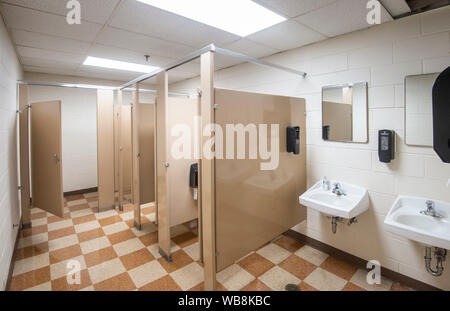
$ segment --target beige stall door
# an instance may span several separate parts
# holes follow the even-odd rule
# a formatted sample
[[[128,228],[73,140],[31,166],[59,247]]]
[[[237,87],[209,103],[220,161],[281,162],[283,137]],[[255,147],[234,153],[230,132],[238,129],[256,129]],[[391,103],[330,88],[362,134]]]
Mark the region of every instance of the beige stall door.
[[[198,163],[197,159],[175,159],[171,151],[173,145],[179,138],[179,136],[172,136],[171,130],[178,125],[187,125],[191,130],[191,137],[193,138],[195,133],[195,118],[200,116],[200,104],[198,98],[188,99],[190,98],[180,98],[168,97],[167,114],[167,121],[168,143],[169,152],[167,158],[170,165],[167,172],[169,183],[168,182],[169,211],[170,227],[172,227],[198,218],[198,203],[194,198],[193,189],[190,188],[189,183],[190,168],[192,164]],[[191,150],[191,156],[193,156],[194,147],[194,138],[192,139],[190,148]]]
[[[150,203],[155,201],[155,151],[154,147],[155,139],[155,104],[146,104],[140,103],[140,112],[138,116],[140,156],[140,168],[139,166],[140,174],[140,191],[141,205],[143,204]]]
[[[61,101],[53,101],[49,102],[32,103],[31,116],[31,156],[32,178],[32,205],[60,217],[63,217],[64,211],[62,177],[62,167],[61,156],[62,152],[61,123]]]
[[[97,90],[97,151],[98,199],[98,206],[99,210],[103,208],[109,208],[113,206],[115,202],[114,185],[115,180],[114,175],[114,109],[113,105],[114,99],[113,91],[107,90]]]
[[[279,163],[274,170],[261,170],[260,164],[269,162],[269,160],[255,159],[249,159],[249,133],[246,134],[246,159],[237,159],[237,134],[234,140],[234,159],[216,159],[215,164],[216,231],[217,271],[221,270],[306,219],[306,208],[301,206],[298,201],[298,197],[306,190],[306,148],[305,103],[303,99],[294,99],[287,97],[215,89],[215,103],[219,105],[215,112],[215,120],[224,130],[227,124],[259,125],[267,124],[267,133],[258,133],[258,139],[261,134],[267,137],[267,150],[272,150],[273,134],[270,130],[272,124],[279,124],[279,130]],[[286,151],[286,126],[301,126],[301,136],[300,155],[295,155]],[[224,143],[228,152],[231,140]],[[261,153],[261,146],[258,142],[258,153]]]

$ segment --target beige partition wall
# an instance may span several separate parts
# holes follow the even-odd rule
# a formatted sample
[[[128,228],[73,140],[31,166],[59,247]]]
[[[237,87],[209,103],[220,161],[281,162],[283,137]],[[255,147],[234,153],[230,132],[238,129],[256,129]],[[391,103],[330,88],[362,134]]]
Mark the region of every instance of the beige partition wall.
[[[216,290],[216,237],[215,224],[216,220],[215,211],[215,174],[214,159],[210,159],[206,158],[202,155],[199,172],[201,180],[201,207],[202,243],[204,270],[204,289],[210,291]],[[214,52],[207,52],[201,56],[201,116],[202,126],[215,123],[214,108],[215,99],[214,98]],[[202,146],[215,135],[211,134],[207,136],[202,135]]]
[[[167,113],[168,91],[168,77],[167,72],[162,72],[156,76],[157,83],[156,86],[157,91],[156,102],[156,173],[157,189],[156,200],[158,223],[158,234],[159,252],[166,260],[171,261],[170,248],[171,248],[170,233],[170,216],[168,208],[169,203],[168,190],[168,176],[167,171],[169,164],[167,157],[168,150],[167,149]]]
[[[155,147],[154,149],[155,141],[155,104],[149,104],[139,103],[140,108],[139,117],[139,134],[140,156],[140,198],[141,204],[150,203],[155,201],[155,186],[156,188],[155,179]]]
[[[115,179],[114,172],[114,96],[113,91],[109,90],[97,90],[97,153],[98,161],[97,165],[98,175],[98,209],[107,208],[113,207],[115,203],[114,190],[114,181]]]
[[[30,180],[29,157],[29,99],[28,86],[20,84],[19,87],[19,104],[20,116],[19,122],[20,144],[20,170],[21,200],[22,222],[23,228],[31,227],[30,193]]]
[[[131,111],[131,124],[132,140],[131,138],[132,146],[132,188],[132,198],[134,209],[134,224],[137,229],[141,230],[141,214],[140,187],[140,157],[139,124],[140,107],[139,102],[139,84],[135,84],[135,89],[133,92],[133,101]]]
[[[226,148],[227,159],[215,159],[215,203],[217,271],[221,270],[283,233],[306,218],[306,209],[298,203],[298,198],[306,189],[306,142],[305,103],[303,99],[215,89],[215,104],[219,106],[215,111],[215,122],[224,129],[229,124],[242,124],[249,130],[241,136],[245,141],[245,160],[238,159],[239,134],[235,132],[231,135],[227,133],[224,144]],[[286,152],[286,130],[287,126],[300,126],[300,154],[296,155]],[[249,145],[253,140],[253,146],[258,146],[257,159],[250,159]],[[229,159],[230,150],[234,145],[234,159]],[[261,138],[267,138],[267,145],[261,143]],[[266,159],[261,158],[267,151],[272,154],[267,154]],[[266,125],[266,131],[260,125]]]

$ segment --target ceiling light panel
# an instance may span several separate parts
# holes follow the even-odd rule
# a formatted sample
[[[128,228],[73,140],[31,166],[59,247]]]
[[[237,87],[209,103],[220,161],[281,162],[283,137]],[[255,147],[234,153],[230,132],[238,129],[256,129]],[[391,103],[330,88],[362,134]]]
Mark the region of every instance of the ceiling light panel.
[[[159,69],[159,67],[125,62],[114,60],[89,56],[88,56],[84,62],[83,65],[99,67],[106,68],[128,71],[145,73],[149,73]]]
[[[158,8],[196,21],[240,36],[244,37],[262,30],[286,20],[287,19],[250,0],[188,0],[136,0],[138,1]]]

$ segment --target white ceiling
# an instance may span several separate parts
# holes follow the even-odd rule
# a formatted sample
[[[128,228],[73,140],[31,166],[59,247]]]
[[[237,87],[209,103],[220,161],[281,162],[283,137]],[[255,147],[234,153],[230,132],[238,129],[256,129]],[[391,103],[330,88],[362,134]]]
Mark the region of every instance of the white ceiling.
[[[289,19],[284,22],[244,38],[185,18],[133,0],[78,0],[81,4],[81,25],[69,25],[66,21],[66,0],[0,0],[0,9],[25,70],[29,71],[119,80],[131,80],[140,74],[83,66],[83,62],[88,55],[157,66],[162,66],[211,43],[224,48],[259,58],[319,41],[335,36],[368,27],[366,20],[366,1],[356,0],[252,0]],[[191,63],[169,72],[170,83],[195,76],[199,73],[198,63]],[[219,57],[215,69],[236,65],[240,61]],[[382,22],[393,20],[388,12],[383,8]],[[147,64],[144,55],[151,55]]]

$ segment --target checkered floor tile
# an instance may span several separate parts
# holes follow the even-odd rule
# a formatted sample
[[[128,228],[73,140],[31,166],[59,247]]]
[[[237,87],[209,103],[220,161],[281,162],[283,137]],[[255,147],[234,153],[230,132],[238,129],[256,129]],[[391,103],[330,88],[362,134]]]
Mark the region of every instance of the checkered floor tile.
[[[155,207],[151,205],[142,208],[142,230],[138,231],[133,226],[133,207],[125,204],[124,211],[112,210],[97,212],[97,193],[69,197],[65,199],[64,218],[59,218],[37,208],[32,209],[32,229],[22,230],[15,254],[15,263],[10,290],[32,290],[36,291],[61,290],[115,290],[124,291],[133,290],[156,291],[185,290],[203,290],[203,269],[199,259],[199,248],[197,230],[185,225],[178,226],[172,229],[172,263],[167,263],[158,253],[157,227],[154,223],[155,219]],[[217,274],[218,290],[232,290],[284,290],[285,284],[297,284],[303,291],[314,290],[410,290],[387,279],[382,279],[382,284],[374,286],[366,283],[366,272],[283,235],[282,237],[262,247],[221,272]],[[68,276],[68,272],[77,267],[81,268],[81,274]]]

